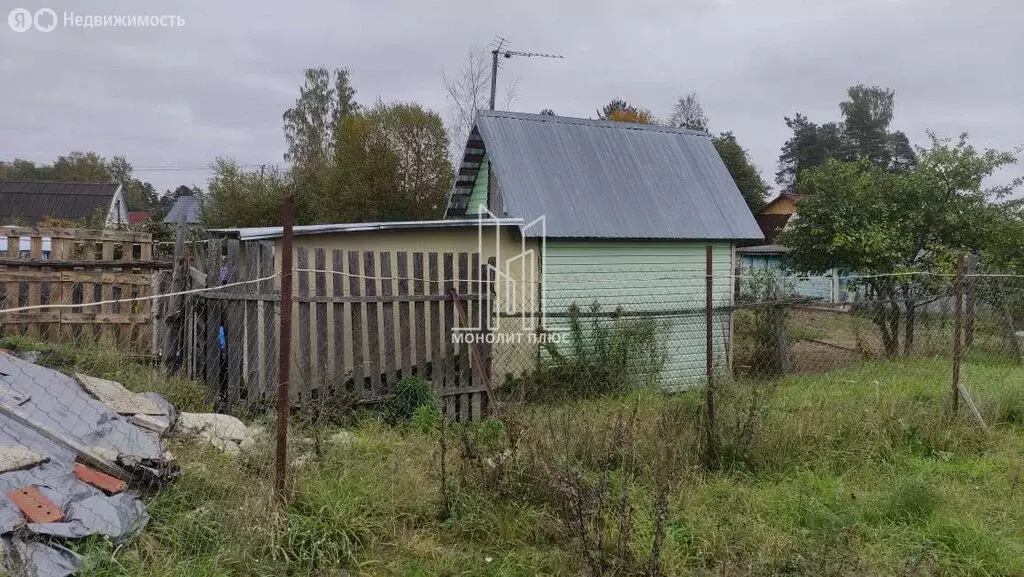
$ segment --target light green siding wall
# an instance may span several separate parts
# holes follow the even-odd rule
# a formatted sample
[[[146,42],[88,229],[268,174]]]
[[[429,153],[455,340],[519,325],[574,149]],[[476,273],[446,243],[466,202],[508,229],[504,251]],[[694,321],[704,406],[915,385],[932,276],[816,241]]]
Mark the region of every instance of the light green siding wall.
[[[477,215],[485,212],[488,205],[489,160],[485,157],[480,164],[480,168],[475,181],[470,198],[468,202],[466,215]]]
[[[694,242],[585,241],[581,242],[548,241],[543,263],[546,311],[566,312],[573,303],[582,311],[589,311],[595,302],[603,313],[620,308],[627,313],[645,313],[657,323],[658,339],[665,361],[660,381],[664,388],[692,386],[704,382],[706,353],[705,280],[705,244]],[[727,243],[713,243],[713,296],[715,306],[732,305],[732,246]],[[716,363],[725,370],[730,314],[716,313],[714,337]],[[568,326],[568,319],[551,316],[548,323],[551,328]]]

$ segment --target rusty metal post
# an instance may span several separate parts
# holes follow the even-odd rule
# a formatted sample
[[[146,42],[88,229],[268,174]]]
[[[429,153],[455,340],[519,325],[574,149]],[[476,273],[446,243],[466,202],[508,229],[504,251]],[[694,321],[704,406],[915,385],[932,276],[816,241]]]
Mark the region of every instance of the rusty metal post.
[[[293,253],[293,240],[294,200],[291,194],[285,198],[283,210],[283,228],[281,262],[281,304],[279,344],[279,376],[277,417],[275,488],[277,497],[283,500],[285,496],[287,453],[288,419],[290,406],[289,395],[291,340]]]
[[[963,253],[958,256],[956,279],[955,316],[953,343],[953,356],[952,393],[952,410],[955,415],[958,410],[959,402],[959,390],[962,353],[963,311],[964,285],[964,273],[965,263]]]
[[[713,322],[714,317],[713,304],[713,246],[709,244],[706,248],[706,277],[705,281],[706,297],[705,301],[706,311],[706,377],[707,381],[705,395],[706,410],[705,449],[705,463],[709,468],[713,463],[717,455],[717,441],[715,417],[714,395]]]

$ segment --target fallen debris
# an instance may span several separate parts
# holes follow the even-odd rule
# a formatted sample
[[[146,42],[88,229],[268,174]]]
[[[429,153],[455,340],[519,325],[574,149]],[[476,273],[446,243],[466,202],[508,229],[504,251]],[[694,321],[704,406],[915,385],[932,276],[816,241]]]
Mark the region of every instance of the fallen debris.
[[[251,436],[251,432],[241,420],[229,415],[210,413],[180,413],[176,422],[174,432],[180,436],[195,436],[204,440],[215,447],[233,455],[239,454],[243,443]]]
[[[31,523],[54,523],[62,520],[64,515],[60,508],[33,486],[29,486],[7,493],[7,496]]]
[[[3,563],[10,574],[61,577],[73,574],[82,567],[82,558],[62,545],[60,539],[77,539],[96,534],[121,543],[140,532],[150,518],[139,496],[144,490],[164,484],[177,476],[177,469],[154,426],[173,423],[174,408],[157,394],[132,394],[116,382],[80,375],[78,379],[9,354],[0,353],[0,493],[8,498],[0,497],[0,532],[3,536]],[[85,389],[87,382],[96,397]],[[114,408],[98,398],[102,395]]]
[[[153,401],[140,394],[134,393],[128,390],[119,383],[112,381],[82,374],[74,374],[76,378],[83,388],[118,414],[127,415],[166,415],[167,411],[159,406]]]
[[[46,462],[49,459],[23,446],[16,445],[14,446],[0,446],[0,473],[24,469]]]
[[[102,490],[109,495],[124,492],[127,488],[127,484],[121,480],[90,468],[80,463],[75,463],[73,471],[75,477],[93,486]]]

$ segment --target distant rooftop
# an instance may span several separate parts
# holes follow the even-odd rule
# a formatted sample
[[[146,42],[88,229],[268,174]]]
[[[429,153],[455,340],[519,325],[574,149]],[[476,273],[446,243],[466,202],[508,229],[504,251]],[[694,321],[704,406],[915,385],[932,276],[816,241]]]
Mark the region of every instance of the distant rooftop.
[[[200,204],[196,197],[189,195],[181,195],[175,202],[162,222],[173,224],[179,223],[182,214],[184,213],[185,217],[185,224],[197,224],[201,222],[200,211]]]
[[[46,217],[69,220],[87,220],[93,218],[99,211],[105,219],[115,195],[120,187],[118,183],[44,182],[30,181],[0,181],[0,221],[21,220],[27,225],[34,225]]]

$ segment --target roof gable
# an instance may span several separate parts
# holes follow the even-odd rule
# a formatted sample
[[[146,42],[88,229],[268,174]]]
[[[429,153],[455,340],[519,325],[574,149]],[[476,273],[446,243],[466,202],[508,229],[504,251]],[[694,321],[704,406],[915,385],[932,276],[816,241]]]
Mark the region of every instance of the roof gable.
[[[480,111],[449,203],[448,217],[461,218],[465,213],[464,182],[470,182],[486,149],[508,217],[521,218],[528,222],[545,215],[548,238],[716,239],[759,240],[763,237],[752,215],[706,133],[666,127],[506,112]]]
[[[163,220],[164,223],[178,224],[183,214],[185,218],[185,224],[196,224],[200,222],[200,205],[198,200],[195,196],[187,195],[179,196]]]
[[[16,181],[0,181],[0,221],[19,220],[29,225],[34,225],[46,217],[69,220],[89,220],[99,212],[105,219],[116,194],[120,187],[119,183],[36,182]]]

